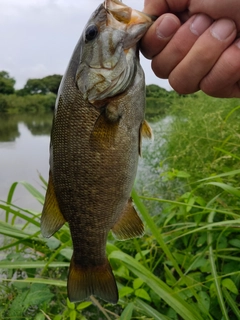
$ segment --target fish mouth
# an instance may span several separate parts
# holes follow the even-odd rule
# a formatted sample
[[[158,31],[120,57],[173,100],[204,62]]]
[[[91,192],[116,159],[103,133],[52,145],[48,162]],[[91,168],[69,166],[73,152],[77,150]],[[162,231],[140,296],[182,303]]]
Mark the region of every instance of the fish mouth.
[[[149,16],[144,13],[137,10],[135,10],[129,7],[120,1],[118,0],[105,0],[104,2],[104,6],[107,11],[115,20],[128,26],[145,24],[150,25],[153,21],[153,19]]]

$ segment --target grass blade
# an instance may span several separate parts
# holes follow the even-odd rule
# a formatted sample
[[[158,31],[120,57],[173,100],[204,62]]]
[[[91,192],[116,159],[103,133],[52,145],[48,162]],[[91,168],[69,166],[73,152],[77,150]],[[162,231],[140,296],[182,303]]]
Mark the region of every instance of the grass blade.
[[[209,247],[209,257],[211,269],[211,272],[214,279],[214,283],[216,288],[216,291],[218,299],[219,304],[225,319],[225,320],[229,320],[228,314],[226,309],[222,293],[218,276],[215,263],[215,259],[213,250],[212,241],[213,243],[212,231],[211,233],[212,227],[210,226],[208,227],[209,233],[208,231],[207,239]],[[213,220],[215,213],[213,210],[208,217],[208,222],[212,224]]]
[[[188,304],[183,300],[168,286],[162,281],[155,276],[152,272],[148,270],[133,258],[119,250],[118,251],[114,251],[110,254],[109,258],[115,259],[121,261],[121,263],[125,264],[128,269],[140,278],[160,297],[168,304],[185,320],[203,320],[196,306],[196,308]]]
[[[149,317],[153,318],[155,320],[171,320],[170,318],[160,313],[156,310],[152,308],[149,304],[146,303],[142,300],[137,298],[136,300],[135,298],[135,309],[139,309],[136,307],[139,307],[141,312],[142,313],[146,314]]]
[[[44,261],[14,261],[10,263],[9,261],[0,261],[0,268],[3,269],[19,269],[44,268],[46,264],[46,262]],[[69,267],[69,263],[67,262],[53,262],[49,264],[48,267],[52,268]]]

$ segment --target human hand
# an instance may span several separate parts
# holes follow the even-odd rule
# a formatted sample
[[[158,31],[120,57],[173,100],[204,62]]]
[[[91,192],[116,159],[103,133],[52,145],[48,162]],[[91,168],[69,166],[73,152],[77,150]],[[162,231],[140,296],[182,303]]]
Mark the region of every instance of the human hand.
[[[152,68],[155,74],[161,78],[168,78],[171,85],[178,93],[185,94],[196,92],[200,89],[207,94],[218,97],[240,97],[240,5],[239,0],[230,0],[226,1],[212,0],[180,0],[176,1],[170,0],[145,0],[144,12],[159,17],[144,36],[141,42],[141,48],[142,52],[147,58],[152,59]]]

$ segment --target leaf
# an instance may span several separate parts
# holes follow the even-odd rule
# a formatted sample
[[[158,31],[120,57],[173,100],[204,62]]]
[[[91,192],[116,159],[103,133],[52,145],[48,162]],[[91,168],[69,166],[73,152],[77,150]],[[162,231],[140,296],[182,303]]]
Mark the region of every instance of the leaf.
[[[240,248],[240,240],[238,239],[231,239],[229,242],[229,244],[233,245],[235,247]]]
[[[170,318],[160,313],[149,305],[149,303],[146,303],[142,300],[138,298],[136,298],[135,301],[135,305],[139,308],[141,308],[141,313],[145,314],[152,319],[157,320],[171,320]]]
[[[69,315],[70,320],[76,320],[77,314],[76,310],[72,310]]]
[[[9,315],[10,319],[19,319],[22,315],[26,309],[26,306],[24,305],[24,301],[28,293],[28,291],[26,290],[22,292],[20,291],[17,296],[13,301],[11,307],[9,311]]]
[[[143,250],[140,252],[139,252],[135,255],[135,259],[139,261],[140,259],[141,261],[142,257],[147,255],[150,251],[148,248],[147,250]]]
[[[140,298],[142,298],[146,300],[151,302],[151,299],[149,295],[146,290],[145,290],[141,288],[142,289],[138,289],[135,291],[135,295]]]
[[[3,281],[13,282],[17,282],[34,283],[38,283],[50,285],[62,287],[66,287],[67,283],[66,281],[53,279],[35,278],[28,278],[21,280],[10,279],[6,279]]]
[[[135,290],[141,287],[144,282],[142,279],[138,278],[134,280],[133,283],[133,287]]]
[[[81,302],[76,308],[78,310],[82,310],[88,308],[91,304],[92,306],[92,302],[88,301],[83,301],[85,302]]]
[[[43,194],[40,193],[37,189],[27,182],[25,181],[20,181],[19,183],[23,185],[29,192],[33,197],[43,205],[44,203],[44,198],[45,198]]]
[[[186,211],[189,212],[190,212],[190,209],[191,211],[193,204],[194,206],[195,201],[195,197],[190,197],[187,202],[188,205],[187,206]]]
[[[129,303],[125,308],[119,320],[131,320],[132,318],[132,314],[134,306],[134,304],[133,303]]]
[[[61,242],[57,239],[54,237],[49,238],[47,239],[46,243],[49,248],[49,249],[54,250],[58,248],[60,246]]]
[[[216,179],[224,177],[234,176],[240,174],[240,169],[236,170],[235,170],[223,173],[218,175],[214,175],[203,179],[196,181],[198,182],[202,182],[204,181]]]
[[[61,250],[60,253],[60,254],[66,258],[66,259],[70,261],[73,253],[73,249],[69,248],[65,248]]]
[[[46,319],[44,314],[41,312],[42,313],[38,313],[35,317],[34,320],[45,320]]]
[[[199,299],[198,302],[199,307],[202,311],[203,312],[206,314],[209,312],[210,304],[210,298],[206,291],[200,291],[198,294]]]
[[[118,260],[128,268],[132,272],[138,277],[142,279],[153,291],[178,313],[185,320],[201,320],[203,319],[200,314],[197,308],[187,303],[179,297],[177,293],[175,292],[167,285],[160,279],[155,276],[152,272],[147,269],[137,261],[135,259],[119,250],[111,253],[109,257],[110,259],[114,259]]]
[[[231,292],[235,294],[238,294],[238,290],[236,286],[233,281],[229,278],[226,278],[222,280],[222,286],[226,288]]]
[[[50,299],[54,296],[50,291],[47,285],[45,284],[43,284],[33,283],[31,286],[29,291],[24,302],[24,304],[26,308],[32,305],[40,305],[41,303],[50,301]]]
[[[10,263],[9,261],[0,261],[0,268],[9,269],[20,269],[39,268],[44,268],[46,264],[46,262],[44,261],[23,261],[25,262],[19,261],[14,261]],[[54,268],[63,267],[69,267],[69,263],[67,262],[53,262],[49,264],[48,267]]]
[[[176,176],[180,178],[186,178],[184,179],[190,178],[191,175],[188,173],[184,171],[180,171],[176,170]]]
[[[197,241],[197,247],[201,247],[203,245],[207,242],[207,234],[205,233],[201,233],[200,236]]]
[[[114,275],[116,275],[120,277],[124,278],[128,280],[129,278],[129,270],[123,265],[121,265],[118,269],[114,271]]]
[[[224,183],[214,182],[208,182],[210,183],[206,183],[206,185],[213,185],[221,188],[225,191],[233,195],[238,197],[239,199],[240,197],[240,190],[238,190],[238,189]]]
[[[124,287],[122,287],[119,291],[119,297],[121,298],[134,292],[133,288],[126,286]]]
[[[71,301],[67,298],[67,306],[70,310],[74,310],[75,308],[75,304],[73,302],[69,302]]]
[[[234,300],[231,295],[228,291],[228,290],[223,287],[223,293],[226,300],[228,304],[231,308],[231,311],[236,315],[238,320],[240,319],[240,312],[237,301],[234,301]]]

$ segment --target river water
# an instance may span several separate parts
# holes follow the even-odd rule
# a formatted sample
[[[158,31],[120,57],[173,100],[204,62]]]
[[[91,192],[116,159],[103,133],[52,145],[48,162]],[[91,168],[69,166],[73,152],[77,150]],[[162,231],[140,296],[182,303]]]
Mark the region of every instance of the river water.
[[[0,200],[6,200],[10,187],[13,182],[26,181],[30,183],[40,191],[44,192],[42,188],[42,184],[39,178],[39,173],[46,179],[48,178],[49,162],[48,163],[49,153],[49,137],[51,128],[52,114],[43,114],[39,115],[2,116],[1,114],[0,121]],[[18,185],[13,200],[14,204],[28,209],[41,210],[40,205],[28,192],[23,186]]]
[[[0,115],[0,199],[5,201],[12,183],[22,181],[26,181],[31,184],[44,194],[42,183],[39,178],[39,172],[47,181],[49,168],[49,144],[52,121],[52,114],[38,114],[34,115],[24,114],[26,115],[8,116]],[[159,177],[159,172],[160,152],[162,141],[161,136],[158,129],[163,127],[165,120],[161,121],[152,125],[154,130],[154,142],[143,141],[143,157],[139,160],[138,183],[139,189],[144,188]],[[13,201],[15,205],[22,207],[26,209],[41,211],[41,206],[29,193],[23,186],[19,184],[14,194]]]

